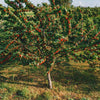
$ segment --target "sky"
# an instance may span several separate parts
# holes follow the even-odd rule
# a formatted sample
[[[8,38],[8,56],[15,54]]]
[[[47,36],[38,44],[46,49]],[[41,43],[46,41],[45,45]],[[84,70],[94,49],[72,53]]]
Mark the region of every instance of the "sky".
[[[100,7],[100,0],[73,0],[73,1],[72,5],[76,6],[89,7]],[[35,5],[40,4],[43,2],[49,3],[49,0],[28,0],[31,2]],[[7,6],[4,2],[4,0],[0,0],[0,4],[5,5],[3,6]]]

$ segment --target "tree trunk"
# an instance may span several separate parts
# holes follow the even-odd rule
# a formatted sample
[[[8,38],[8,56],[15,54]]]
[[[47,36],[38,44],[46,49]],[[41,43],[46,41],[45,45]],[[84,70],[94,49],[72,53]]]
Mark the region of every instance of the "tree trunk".
[[[53,69],[56,59],[56,57],[53,57],[53,61],[51,65],[51,67],[47,73],[48,81],[49,88],[52,89],[52,83],[50,73]]]
[[[47,73],[48,80],[48,84],[50,89],[52,89],[52,83],[51,79],[50,72]]]

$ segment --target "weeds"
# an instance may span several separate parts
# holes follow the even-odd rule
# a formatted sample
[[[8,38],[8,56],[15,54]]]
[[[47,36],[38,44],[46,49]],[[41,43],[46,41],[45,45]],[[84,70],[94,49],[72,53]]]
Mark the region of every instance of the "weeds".
[[[25,89],[19,90],[16,91],[16,95],[23,97],[28,98],[28,97],[30,93],[30,92],[27,88],[23,88]]]
[[[50,95],[52,94],[48,92],[44,92],[43,94],[37,96],[36,100],[52,100],[54,98]]]

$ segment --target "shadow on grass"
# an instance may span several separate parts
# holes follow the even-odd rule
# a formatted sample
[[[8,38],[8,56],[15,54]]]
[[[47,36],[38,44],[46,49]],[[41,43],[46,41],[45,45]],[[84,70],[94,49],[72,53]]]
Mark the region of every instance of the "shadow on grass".
[[[2,81],[2,83],[8,83],[20,85],[31,86],[33,86],[39,88],[47,88],[47,87],[46,83],[45,85],[43,84],[44,85],[40,84],[36,84],[38,85],[25,83],[18,82],[14,81],[16,82],[8,81]]]
[[[2,68],[2,71],[4,67],[4,71],[0,73],[0,83],[3,82],[4,83],[19,84],[29,86],[33,86],[43,88],[47,87],[47,84],[43,82],[45,82],[45,79],[40,72],[36,69],[26,66],[21,68],[20,66],[13,69],[13,66],[10,66],[10,70],[6,70],[8,69],[7,68],[9,69],[9,67],[8,67],[5,69],[5,66]],[[18,68],[18,70],[16,70],[14,69]],[[6,65],[7,66],[9,65]]]
[[[78,69],[77,66],[73,67],[73,66],[67,64],[66,66],[62,67],[62,65],[57,66],[52,72],[52,79],[57,82],[60,82],[62,85],[67,86],[74,85],[72,86],[76,85],[81,87],[79,88],[83,91],[85,91],[89,93],[89,92],[94,91],[100,91],[100,86],[99,82],[100,84],[100,79],[95,75],[92,73],[95,71],[86,70]],[[85,66],[80,66],[83,67]]]
[[[93,71],[88,70],[78,69],[77,66],[74,66],[74,67],[68,63],[64,63],[59,65],[52,71],[51,76],[52,76],[52,80],[60,83],[64,86],[78,85],[80,90],[84,91],[88,92],[88,93],[92,91],[100,91],[100,83],[99,85],[100,79],[99,81],[98,77],[93,74]],[[9,71],[11,72],[7,74],[11,74],[11,76],[9,77],[4,77],[1,72],[0,77],[0,82],[5,82],[15,84],[20,84],[28,86],[32,86],[44,88],[47,87],[46,81],[45,83],[46,78],[42,75],[45,70],[41,69],[38,70],[33,68],[28,68],[27,66],[23,68],[25,69],[23,70],[19,70],[15,72],[13,71]],[[15,76],[12,76],[14,75],[15,73]],[[82,67],[84,67],[83,65]]]
[[[0,83],[7,80],[7,78],[1,75],[0,76]]]
[[[30,81],[24,82],[24,80],[22,81],[16,80],[12,81],[14,80],[9,80],[9,79],[3,76],[0,76],[0,83],[8,83],[15,84],[28,86],[32,86],[36,87],[45,88],[46,87],[47,89],[47,84],[41,84],[44,82],[39,81],[35,81],[35,85],[34,82],[31,82],[31,84],[28,82]]]

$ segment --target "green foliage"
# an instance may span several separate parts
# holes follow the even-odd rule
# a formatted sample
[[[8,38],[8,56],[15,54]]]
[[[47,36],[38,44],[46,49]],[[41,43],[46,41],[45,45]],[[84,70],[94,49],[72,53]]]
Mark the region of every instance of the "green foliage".
[[[51,93],[47,92],[42,93],[44,94],[38,95],[39,96],[35,99],[40,100],[52,100],[53,99],[51,95]]]
[[[30,92],[29,91],[27,88],[22,89],[24,90],[17,90],[16,93],[18,96],[25,97],[27,98]]]
[[[80,99],[83,100],[88,100],[90,99],[84,98]]]
[[[0,89],[7,89],[7,92],[11,93],[15,91],[14,88],[11,87],[6,84],[2,83],[0,85]]]
[[[1,52],[0,59],[0,64],[4,64],[8,61],[20,61],[20,64],[33,66],[38,66],[43,64],[47,67],[47,71],[49,70],[53,62],[53,58],[65,57],[67,62],[70,60],[74,60],[76,62],[78,61],[83,62],[88,61],[88,63],[91,62],[96,59],[100,60],[100,51],[99,53],[100,47],[100,37],[99,26],[96,24],[99,24],[99,19],[97,20],[93,20],[88,18],[88,16],[97,15],[97,13],[94,14],[94,10],[96,10],[97,9],[92,10],[92,14],[90,10],[89,11],[89,12],[86,16],[85,11],[86,10],[87,11],[88,9],[81,8],[79,7],[74,9],[72,8],[66,9],[65,7],[54,4],[57,2],[55,0],[51,1],[52,5],[43,4],[41,7],[37,7],[27,0],[15,0],[13,1],[7,0],[4,1],[11,7],[4,8],[1,4],[0,9],[1,13],[0,17],[3,22],[2,23],[3,27],[0,30],[0,54]],[[30,10],[32,12],[32,16],[28,16],[25,12],[26,8]],[[24,4],[25,6],[22,5]]]

